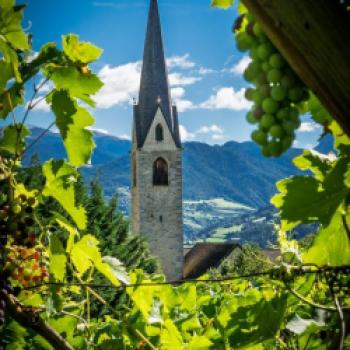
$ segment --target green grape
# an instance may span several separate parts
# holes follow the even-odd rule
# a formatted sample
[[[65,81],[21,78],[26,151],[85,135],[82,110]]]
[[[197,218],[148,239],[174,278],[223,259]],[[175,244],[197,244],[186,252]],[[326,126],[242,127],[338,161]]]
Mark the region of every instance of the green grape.
[[[236,35],[236,37],[237,49],[243,52],[248,50],[252,47],[253,43],[253,39],[246,33],[245,32],[241,32]]]
[[[263,71],[267,73],[272,68],[267,61],[264,61],[261,66]]]
[[[281,84],[284,88],[289,89],[290,89],[295,86],[295,80],[293,76],[289,75],[283,75],[283,77],[281,79]]]
[[[269,63],[272,68],[274,68],[279,69],[283,67],[285,63],[285,61],[282,56],[278,53],[274,53],[276,54],[271,55],[269,59]]]
[[[247,123],[254,124],[258,123],[258,119],[254,116],[253,112],[248,112],[246,116],[246,120],[249,122]]]
[[[256,76],[256,75],[253,71],[249,69],[249,66],[244,72],[244,78],[248,81],[253,82],[255,80]]]
[[[22,209],[20,205],[19,204],[16,204],[12,205],[11,209],[13,213],[17,215],[18,214],[20,213]]]
[[[253,26],[253,33],[258,37],[260,37],[265,36],[265,35],[262,29],[260,24],[257,22],[255,22]]]
[[[271,155],[271,153],[269,145],[264,145],[262,148],[262,154],[266,157],[270,157]]]
[[[289,119],[293,121],[297,121],[299,118],[299,113],[297,108],[293,107],[292,106],[289,110]]]
[[[259,92],[262,97],[266,98],[270,96],[270,86],[268,84],[264,84],[259,87]]]
[[[267,134],[261,130],[255,130],[251,135],[252,140],[256,142],[257,144],[262,145],[262,146],[267,144]]]
[[[268,83],[267,79],[266,74],[264,74],[263,72],[259,74],[255,82],[256,82],[256,84],[260,86],[260,85],[264,85]]]
[[[280,70],[276,69],[272,69],[268,72],[267,77],[268,81],[271,83],[277,83],[281,80],[282,76],[282,74]]]
[[[248,88],[247,90],[246,88],[245,94],[245,98],[249,101],[253,101],[253,98],[255,90],[252,88]]]
[[[274,50],[273,46],[269,43],[264,43],[259,45],[257,53],[259,58],[264,61],[265,60],[274,52]]]
[[[253,97],[253,100],[257,106],[261,106],[263,101],[263,98],[258,90],[254,90],[253,95],[252,93]]]
[[[278,157],[282,152],[282,147],[281,143],[276,141],[272,141],[269,145],[269,149],[270,149],[271,156]]]
[[[271,98],[267,98],[263,100],[262,106],[263,110],[267,113],[275,113],[278,109],[278,103]]]
[[[296,88],[293,88],[288,91],[288,95],[289,99],[293,102],[300,102],[302,101],[304,92],[302,88],[294,87]]]
[[[259,46],[255,45],[251,48],[249,55],[253,60],[257,60],[259,59],[258,52],[258,47]]]
[[[294,135],[292,136],[289,135],[285,136],[282,140],[282,150],[284,151],[288,149],[292,146],[294,139]]]
[[[287,90],[284,87],[280,86],[273,86],[271,89],[271,97],[276,101],[280,101],[284,100],[287,94]]]
[[[290,135],[294,132],[295,128],[295,123],[293,121],[285,120],[282,125],[284,130],[286,133],[286,134]]]
[[[247,69],[251,70],[256,76],[258,76],[260,72],[261,74],[262,69],[260,63],[258,61],[254,60],[255,61],[250,62],[247,68]]]
[[[277,115],[277,119],[281,120],[284,121],[282,120],[287,120],[289,117],[289,109],[287,108],[283,108],[278,111],[276,117]]]
[[[263,109],[259,106],[256,106],[255,104],[253,111],[254,116],[255,116],[259,121],[264,113]]]
[[[273,115],[267,113],[263,115],[261,119],[260,124],[263,128],[267,128],[268,129],[275,123],[275,119]]]
[[[283,134],[283,130],[282,126],[275,124],[277,125],[273,125],[269,130],[270,135],[275,138],[280,138],[282,137],[284,133]]]

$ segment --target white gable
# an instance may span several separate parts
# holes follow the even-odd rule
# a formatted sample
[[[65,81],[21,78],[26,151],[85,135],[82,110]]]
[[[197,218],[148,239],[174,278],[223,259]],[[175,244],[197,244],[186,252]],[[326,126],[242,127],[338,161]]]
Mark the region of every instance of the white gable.
[[[144,150],[155,150],[162,151],[176,150],[177,148],[172,135],[169,129],[166,121],[162,113],[160,108],[158,108],[150,128],[143,147]],[[156,128],[159,123],[163,128],[163,141],[156,141]]]

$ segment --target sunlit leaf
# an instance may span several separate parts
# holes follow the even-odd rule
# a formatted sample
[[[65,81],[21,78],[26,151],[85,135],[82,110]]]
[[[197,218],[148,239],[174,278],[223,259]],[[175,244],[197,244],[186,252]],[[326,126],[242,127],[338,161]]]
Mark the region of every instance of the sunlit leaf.
[[[90,105],[94,107],[95,105],[94,101],[92,100],[90,96],[98,92],[103,84],[98,77],[94,74],[82,74],[77,68],[73,67],[57,67],[52,69],[49,73],[50,77],[54,83],[57,90],[67,90],[70,96],[78,98]]]
[[[49,250],[50,268],[50,272],[54,277],[57,281],[63,281],[65,277],[66,273],[66,253],[59,238],[58,238],[56,234],[51,234],[49,238]]]
[[[70,97],[67,91],[55,91],[52,97],[52,109],[56,116],[56,124],[60,131],[68,155],[69,161],[72,165],[79,166],[86,164],[90,160],[94,146],[93,135],[92,131],[85,129],[94,123],[94,119],[88,111],[82,107],[78,107]]]
[[[82,63],[87,64],[96,60],[101,56],[103,50],[99,48],[88,42],[79,42],[79,36],[72,34],[68,34],[70,35],[63,36],[62,40],[63,44],[63,48],[66,55],[74,62],[78,61]]]
[[[50,160],[43,165],[43,173],[46,179],[43,195],[55,198],[62,206],[77,224],[78,228],[83,229],[86,227],[86,214],[85,209],[81,206],[75,206],[75,199],[74,184],[78,175],[77,171],[70,165],[62,161],[56,161]]]
[[[332,219],[332,220],[328,226],[321,229],[316,236],[312,245],[307,252],[302,256],[305,263],[315,264],[319,266],[326,266],[324,265],[337,266],[350,265],[350,242],[343,221],[342,215],[338,212]],[[347,218],[348,222],[349,218]]]

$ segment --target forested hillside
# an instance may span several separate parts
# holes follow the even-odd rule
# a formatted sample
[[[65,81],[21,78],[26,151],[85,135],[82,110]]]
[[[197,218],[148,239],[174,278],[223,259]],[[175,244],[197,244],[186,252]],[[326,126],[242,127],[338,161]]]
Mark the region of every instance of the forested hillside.
[[[282,178],[296,174],[297,170],[291,162],[296,155],[301,153],[301,149],[292,149],[279,158],[273,159],[262,156],[257,145],[252,142],[241,143],[230,141],[223,145],[212,145],[196,142],[184,142],[183,164],[184,176],[184,200],[199,199],[222,198],[244,204],[254,208],[260,208],[268,205],[269,199],[275,192],[275,182]],[[130,187],[130,161],[129,152],[131,144],[129,140],[123,140],[116,137],[95,132],[94,137],[97,146],[93,154],[90,166],[86,166],[81,170],[88,181],[98,174],[107,196],[112,196],[119,187]],[[26,158],[27,163],[33,154],[38,154],[41,162],[52,158],[59,159],[64,157],[64,148],[58,134],[49,132],[27,153]],[[326,139],[319,145],[320,151],[327,152],[332,144]],[[43,131],[34,127],[30,138],[34,138]]]

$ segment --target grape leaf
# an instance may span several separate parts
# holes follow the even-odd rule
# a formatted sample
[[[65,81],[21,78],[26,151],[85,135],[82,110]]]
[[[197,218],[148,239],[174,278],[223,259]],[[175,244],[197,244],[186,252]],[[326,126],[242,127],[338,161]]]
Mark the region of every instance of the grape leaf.
[[[54,67],[52,71],[48,70],[45,74],[51,78],[55,85],[57,90],[65,90],[69,91],[69,95],[80,99],[94,108],[95,104],[91,98],[90,95],[97,93],[103,84],[99,78],[94,74],[91,73],[87,74],[82,74],[77,68],[73,67]]]
[[[239,306],[235,312],[231,314],[231,319],[227,327],[227,331],[229,334],[229,339],[230,343],[233,348],[241,348],[248,345],[251,346],[272,338],[275,336],[279,329],[283,320],[286,306],[286,297],[283,295],[275,295],[272,299],[268,300],[263,298],[256,303],[252,303],[245,306]]]
[[[98,59],[102,55],[103,50],[87,42],[79,42],[79,36],[72,34],[68,34],[70,35],[63,36],[62,40],[63,44],[63,48],[66,55],[74,62],[79,62],[87,64]]]
[[[23,30],[21,26],[21,22],[23,18],[23,7],[13,6],[16,4],[9,2],[3,2],[0,6],[0,33],[6,40],[14,49],[25,50],[29,50],[28,38],[26,33]]]
[[[97,262],[101,260],[101,255],[98,248],[98,240],[94,236],[90,235],[85,235],[72,248],[70,256],[73,263],[77,270],[79,275],[81,276]]]
[[[335,212],[345,198],[349,193],[349,189],[345,185],[346,180],[345,176],[350,159],[350,155],[339,158],[325,176],[323,181],[319,181],[313,177],[308,176],[306,177],[297,176],[279,181],[276,185],[280,193],[276,195],[271,199],[271,203],[280,209],[281,222],[282,230],[290,230],[301,223],[308,223],[318,221],[327,226]]]
[[[8,90],[1,94],[0,95],[0,118],[4,119],[15,107],[21,104],[23,104],[24,101],[23,96],[23,86],[16,84]]]
[[[1,93],[6,89],[7,83],[13,76],[13,74],[12,65],[8,62],[4,61],[6,60],[1,59],[0,62],[0,73],[1,71],[0,80],[0,93]]]
[[[235,0],[212,0],[211,5],[212,7],[223,8],[221,9],[226,9],[233,5],[234,1]]]
[[[78,272],[81,276],[89,269],[94,266],[97,270],[101,273],[115,286],[119,286],[121,280],[125,283],[129,283],[129,279],[127,274],[125,270],[121,265],[117,263],[117,259],[113,258],[105,258],[103,259],[99,250],[99,242],[94,236],[90,235],[84,235],[81,240],[76,243],[73,247],[71,251],[71,259]]]
[[[91,126],[95,121],[88,111],[81,107],[76,106],[75,102],[70,97],[67,91],[62,90],[60,91],[54,91],[52,98],[52,109],[56,117],[56,124],[60,131],[68,156],[70,164],[77,166],[85,165],[90,160],[93,149],[95,145],[93,139],[93,133],[85,128]]]
[[[317,154],[309,150],[305,150],[301,155],[293,159],[293,163],[301,170],[305,171],[310,170],[314,173],[316,179],[322,181],[325,177],[327,173],[331,168],[331,163],[326,157],[322,158]]]
[[[74,245],[74,243],[75,237],[79,236],[79,234],[76,228],[71,225],[63,216],[58,213],[54,213],[55,219],[59,226],[68,232],[69,234],[66,246],[66,252],[69,253],[70,253]]]
[[[194,335],[191,339],[190,343],[188,345],[188,350],[205,350],[211,347],[213,344],[208,338],[204,336]]]
[[[332,220],[328,226],[321,229],[316,236],[312,245],[303,256],[304,263],[311,263],[319,266],[323,266],[327,265],[334,266],[350,265],[350,241],[344,226],[342,215],[338,212],[332,219]]]
[[[162,349],[167,350],[183,350],[184,348],[182,337],[179,331],[175,325],[172,320],[168,319],[164,322],[164,327],[162,330],[161,335],[161,339]]]
[[[78,175],[77,170],[64,161],[58,161],[50,160],[43,165],[43,173],[46,179],[45,186],[43,192],[43,196],[50,196],[57,200],[72,218],[80,229],[85,229],[86,225],[86,214],[85,209],[81,206],[77,207],[75,204],[75,199],[74,184]]]
[[[117,258],[108,256],[103,256],[102,261],[110,267],[110,270],[117,279],[127,285],[130,284],[130,279],[128,274],[124,266]]]
[[[66,264],[67,260],[65,251],[60,240],[56,234],[51,234],[49,238],[49,251],[50,269],[50,273],[54,276],[57,281],[64,281],[66,273]]]
[[[30,134],[29,130],[24,124],[22,128],[20,123],[15,125],[10,125],[6,127],[3,131],[3,135],[0,140],[0,149],[5,150],[9,152],[14,154],[18,154],[22,152],[25,146],[25,138]]]

